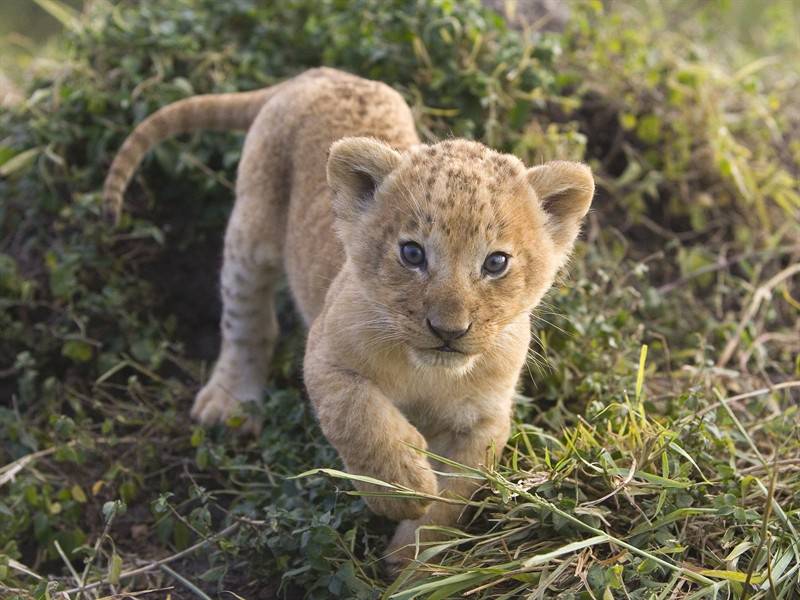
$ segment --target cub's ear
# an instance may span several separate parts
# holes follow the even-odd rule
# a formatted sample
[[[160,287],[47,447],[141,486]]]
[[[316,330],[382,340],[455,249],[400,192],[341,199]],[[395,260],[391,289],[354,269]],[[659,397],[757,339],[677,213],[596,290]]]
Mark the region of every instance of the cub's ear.
[[[589,166],[576,162],[554,161],[529,169],[527,173],[528,182],[535,191],[541,205],[548,217],[547,225],[558,252],[566,259],[571,251],[580,229],[581,222],[589,210],[594,192],[594,180]]]
[[[399,164],[401,157],[399,153],[378,139],[366,137],[348,137],[337,141],[330,148],[327,166],[327,180],[334,193],[333,208],[336,217],[346,222],[354,222],[362,212],[370,206],[376,191],[388,174]]]

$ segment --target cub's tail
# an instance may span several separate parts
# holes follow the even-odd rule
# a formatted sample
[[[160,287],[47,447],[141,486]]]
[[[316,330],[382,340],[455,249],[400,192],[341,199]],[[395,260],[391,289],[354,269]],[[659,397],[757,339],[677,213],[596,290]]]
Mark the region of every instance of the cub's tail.
[[[201,129],[224,130],[247,130],[263,105],[275,92],[278,85],[254,91],[237,93],[200,95],[181,100],[161,108],[138,125],[125,141],[113,161],[105,181],[103,191],[104,207],[109,217],[118,222],[123,204],[123,194],[136,169],[147,152],[160,142],[175,135]]]

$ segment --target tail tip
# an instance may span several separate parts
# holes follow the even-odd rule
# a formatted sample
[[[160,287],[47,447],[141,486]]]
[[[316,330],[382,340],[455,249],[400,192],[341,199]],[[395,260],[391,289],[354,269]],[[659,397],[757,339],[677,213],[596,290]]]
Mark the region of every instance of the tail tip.
[[[106,191],[103,196],[102,214],[105,221],[114,226],[119,226],[122,212],[122,194],[119,192],[110,192]]]

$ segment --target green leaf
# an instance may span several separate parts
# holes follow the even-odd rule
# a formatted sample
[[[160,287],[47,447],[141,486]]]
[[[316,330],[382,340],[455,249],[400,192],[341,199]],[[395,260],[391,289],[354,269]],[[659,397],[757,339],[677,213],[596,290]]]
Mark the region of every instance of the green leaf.
[[[205,429],[202,427],[194,427],[190,441],[192,447],[197,448],[205,439]]]
[[[638,366],[636,384],[635,393],[635,397],[638,402],[640,399],[644,380],[646,361],[648,346],[644,343],[640,350],[639,364]]]
[[[496,573],[474,572],[466,572],[446,577],[430,582],[423,583],[403,591],[392,594],[390,598],[398,600],[411,600],[422,594],[429,593],[434,593],[439,590],[444,589],[448,591],[458,585],[465,584],[476,586],[490,579],[498,576],[503,573],[498,568]]]
[[[119,583],[120,576],[122,567],[122,558],[114,551],[108,566],[108,579],[110,583],[115,585]]]
[[[75,501],[82,504],[87,502],[87,497],[85,493],[79,484],[74,484],[70,490],[70,494]]]
[[[54,18],[60,22],[66,28],[77,32],[81,30],[82,26],[79,19],[79,14],[75,9],[59,0],[32,0],[37,4]]]
[[[81,340],[68,340],[62,347],[62,355],[78,363],[85,363],[91,360],[93,356],[93,350],[91,345]]]
[[[535,556],[525,560],[522,564],[524,568],[529,568],[543,564],[545,564],[558,557],[578,551],[585,548],[608,542],[609,540],[608,536],[603,535],[599,535],[587,539],[571,543],[552,551]]]
[[[659,141],[661,134],[661,121],[655,114],[650,114],[639,118],[636,128],[637,136],[644,142],[648,144],[654,144]]]
[[[176,520],[174,524],[173,535],[173,542],[178,550],[183,550],[189,546],[191,533],[189,528],[181,520]]]
[[[718,578],[741,583],[747,582],[747,573],[738,571],[706,569],[699,572],[707,577]],[[750,582],[757,585],[766,580],[766,576],[753,574],[750,579]]]
[[[39,147],[26,150],[4,161],[0,166],[0,177],[5,178],[20,174],[30,166],[41,152]]]
[[[322,474],[335,478],[351,480],[371,484],[377,486],[399,491],[404,489],[398,486],[381,481],[377,479],[361,475],[355,475],[333,469],[325,468],[318,468],[303,472],[287,479],[296,479],[308,477],[315,475]]]

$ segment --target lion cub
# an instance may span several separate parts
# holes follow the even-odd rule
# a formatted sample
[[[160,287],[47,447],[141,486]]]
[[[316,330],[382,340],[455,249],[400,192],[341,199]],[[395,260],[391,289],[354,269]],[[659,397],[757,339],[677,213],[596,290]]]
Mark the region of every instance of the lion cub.
[[[199,128],[248,128],[237,180],[236,202],[226,230],[221,285],[223,302],[221,351],[211,378],[196,397],[191,415],[205,425],[225,421],[243,402],[260,400],[278,330],[273,296],[282,273],[286,274],[297,307],[309,329],[303,378],[323,431],[351,473],[369,476],[433,496],[469,497],[475,480],[435,474],[450,467],[429,460],[418,448],[473,466],[493,461],[508,439],[514,390],[528,351],[531,313],[566,262],[595,190],[590,169],[578,163],[554,162],[528,169],[512,155],[500,154],[474,141],[452,140],[430,145],[420,145],[409,108],[399,94],[385,85],[324,67],[258,92],[194,97],[163,108],[138,126],[115,159],[106,182],[105,197],[114,213],[120,210],[123,191],[145,152],[167,136]],[[401,522],[390,545],[389,560],[396,566],[414,556],[414,530],[423,525],[454,525],[461,506],[437,501],[366,496],[371,510]]]

